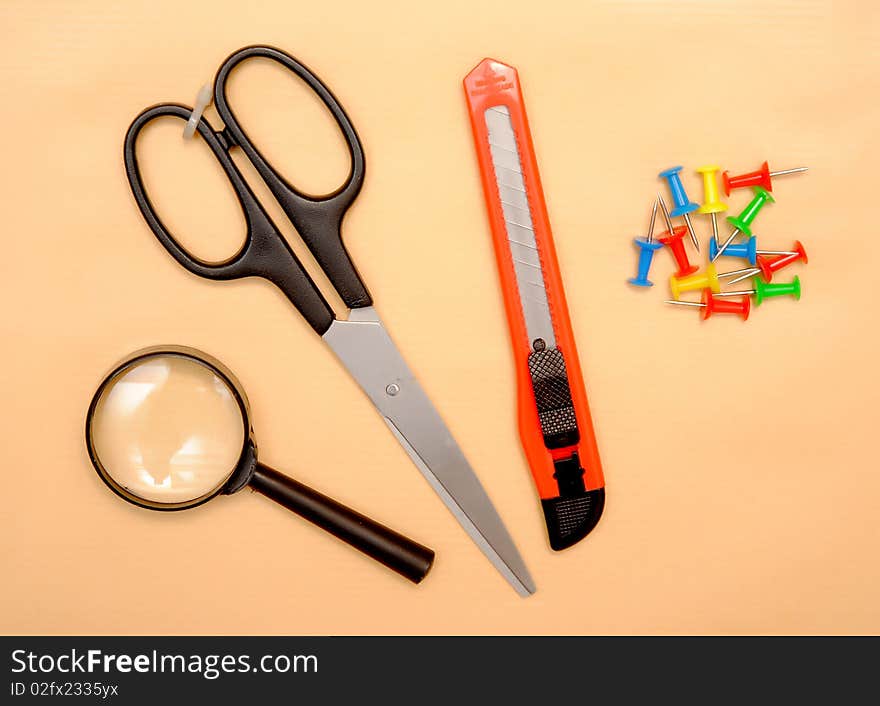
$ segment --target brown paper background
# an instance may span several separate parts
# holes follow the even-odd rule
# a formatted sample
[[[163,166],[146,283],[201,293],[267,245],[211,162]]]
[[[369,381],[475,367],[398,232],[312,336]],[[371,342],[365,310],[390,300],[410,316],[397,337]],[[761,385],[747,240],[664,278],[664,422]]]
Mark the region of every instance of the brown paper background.
[[[880,476],[875,455],[878,393],[873,197],[877,157],[880,9],[871,2],[792,1],[449,2],[423,7],[411,2],[6,2],[0,5],[3,161],[1,175],[3,245],[0,267],[3,503],[0,512],[0,630],[9,633],[298,633],[874,633],[880,630]],[[353,382],[279,293],[262,281],[211,283],[187,274],[165,253],[138,214],[124,176],[120,147],[126,126],[144,106],[166,100],[188,103],[230,52],[249,43],[277,44],[308,63],[335,90],[363,138],[368,161],[366,186],[344,224],[346,241],[392,333],[487,487],[538,582],[538,594],[523,601],[500,579],[420,476]],[[586,541],[563,553],[551,553],[514,424],[513,371],[497,278],[460,81],[487,54],[519,67],[606,472],[609,505],[600,525]],[[250,491],[173,515],[151,514],[115,499],[91,470],[83,444],[83,416],[93,390],[109,366],[135,348],[162,343],[194,345],[218,357],[238,374],[249,394],[262,459],[437,549],[434,572],[417,589]],[[636,292],[624,283],[636,263],[630,239],[645,228],[658,170],[681,162],[692,197],[702,194],[694,167],[712,160],[739,173],[766,159],[776,168],[809,165],[810,174],[776,181],[777,204],[765,210],[755,230],[767,245],[784,248],[800,237],[809,253],[802,301],[772,300],[746,324],[723,316],[701,324],[696,312],[662,306],[666,286]],[[291,180],[312,191],[332,187],[347,169],[340,141],[307,94],[265,68],[252,67],[233,84],[233,98],[252,137]],[[150,132],[144,148],[146,173],[168,222],[200,252],[222,258],[242,238],[237,206],[202,145],[181,143],[177,124]],[[660,282],[672,267],[662,252],[655,273]],[[737,212],[747,199],[739,194],[728,201]]]

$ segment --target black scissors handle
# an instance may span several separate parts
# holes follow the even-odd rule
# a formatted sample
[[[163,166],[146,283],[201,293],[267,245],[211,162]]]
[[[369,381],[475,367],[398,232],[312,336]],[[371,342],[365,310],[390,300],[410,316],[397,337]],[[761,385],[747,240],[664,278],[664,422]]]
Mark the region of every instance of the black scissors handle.
[[[364,179],[364,154],[358,138],[345,112],[324,84],[305,67],[287,54],[271,47],[255,46],[237,51],[224,62],[215,81],[215,102],[227,129],[216,133],[204,117],[198,121],[197,130],[214,154],[231,183],[244,213],[247,229],[245,241],[240,251],[224,262],[210,263],[197,258],[181,245],[160,219],[144,187],[136,152],[136,143],[141,130],[153,120],[166,116],[188,120],[193,110],[185,105],[166,103],[146,109],[131,124],[125,138],[124,155],[127,177],[140,211],[158,239],[179,264],[196,275],[215,280],[226,280],[255,276],[270,280],[279,287],[319,335],[323,335],[334,320],[333,311],[254,194],[229,155],[231,147],[240,146],[271,190],[347,306],[357,308],[371,305],[372,301],[342,242],[340,227],[345,213],[359,192]],[[230,109],[225,95],[226,81],[231,70],[242,61],[255,56],[273,59],[293,71],[316,92],[328,108],[345,136],[351,157],[351,170],[344,184],[333,193],[320,197],[308,196],[288,184],[268,163],[246,136]]]
[[[295,58],[283,51],[270,46],[248,46],[234,53],[224,61],[217,74],[214,86],[215,107],[234,143],[240,146],[264,181],[346,305],[352,309],[371,305],[372,301],[341,239],[341,225],[344,215],[361,190],[365,173],[365,158],[361,143],[353,125],[341,105],[326,85],[312,72]],[[256,57],[272,60],[291,71],[302,80],[316,93],[332,115],[345,138],[350,158],[350,172],[344,183],[332,193],[317,197],[305,194],[287,182],[267,161],[242,129],[228,101],[226,90],[229,75],[241,62]]]
[[[192,273],[212,280],[229,280],[252,276],[268,279],[279,287],[313,328],[322,336],[334,319],[333,311],[255,196],[228,153],[229,146],[221,133],[216,133],[203,117],[197,125],[197,130],[213,152],[230,181],[245,215],[247,230],[246,240],[240,251],[222,263],[209,263],[194,256],[171,234],[158,215],[144,188],[135,148],[138,134],[151,121],[167,115],[187,121],[193,109],[179,104],[161,104],[144,110],[130,126],[125,140],[124,153],[126,170],[133,194],[143,216],[158,239],[175,260]]]

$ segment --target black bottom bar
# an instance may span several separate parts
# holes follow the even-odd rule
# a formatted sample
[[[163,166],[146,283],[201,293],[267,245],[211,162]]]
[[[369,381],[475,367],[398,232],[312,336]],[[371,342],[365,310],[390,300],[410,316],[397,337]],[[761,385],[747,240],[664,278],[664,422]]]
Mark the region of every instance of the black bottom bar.
[[[774,703],[850,703],[876,697],[876,658],[880,644],[876,638],[601,638],[555,637],[541,638],[221,637],[98,637],[54,638],[0,637],[6,670],[0,703],[9,704],[37,700],[44,703],[90,691],[85,703],[154,704],[207,703],[206,699],[220,699],[219,703],[316,703],[449,704],[636,703]],[[601,611],[601,606],[590,606],[589,591],[585,586],[585,609]],[[78,664],[84,671],[65,671]]]

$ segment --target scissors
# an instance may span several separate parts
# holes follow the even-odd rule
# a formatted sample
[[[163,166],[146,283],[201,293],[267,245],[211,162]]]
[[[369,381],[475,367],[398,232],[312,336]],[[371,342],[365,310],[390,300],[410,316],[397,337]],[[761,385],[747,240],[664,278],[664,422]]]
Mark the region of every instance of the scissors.
[[[181,104],[163,103],[144,110],[129,127],[124,144],[124,160],[128,179],[139,209],[158,240],[178,263],[192,273],[211,280],[231,280],[259,276],[275,284],[330,348],[373,403],[395,437],[448,508],[495,567],[522,596],[535,592],[535,585],[502,520],[455,440],[388,334],[373,304],[372,299],[341,238],[342,219],[362,188],[366,163],[361,142],[347,114],[326,85],[302,63],[282,50],[267,46],[248,46],[230,55],[219,69],[212,88],[215,107],[226,128],[218,132],[201,116],[195,130],[205,140],[231,183],[245,215],[247,230],[244,244],[238,252],[222,263],[209,263],[194,256],[179,243],[162,222],[145,191],[136,153],[137,139],[144,127],[155,119],[172,116],[187,122],[194,110]],[[227,78],[240,63],[255,58],[272,60],[292,72],[313,90],[330,112],[346,140],[351,166],[345,182],[332,193],[317,197],[303,193],[286,181],[266,160],[241,127],[227,99]],[[278,202],[349,311],[346,319],[338,318],[234,164],[229,150],[240,147]]]

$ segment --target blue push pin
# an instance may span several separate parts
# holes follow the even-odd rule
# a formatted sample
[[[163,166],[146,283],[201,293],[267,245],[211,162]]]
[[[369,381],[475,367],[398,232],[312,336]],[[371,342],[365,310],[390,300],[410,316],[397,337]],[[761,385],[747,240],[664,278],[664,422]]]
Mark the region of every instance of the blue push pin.
[[[746,259],[750,265],[755,265],[758,252],[756,237],[751,235],[745,243],[732,243],[725,249],[723,254],[727,256]],[[709,251],[710,261],[715,261],[718,250],[718,244],[716,239],[713,235],[709,242]]]
[[[741,276],[737,279],[731,279],[727,284],[733,284],[760,272],[761,268],[755,268],[757,257],[759,255],[789,256],[799,254],[794,251],[780,251],[758,250],[756,236],[750,236],[745,243],[731,243],[721,254],[726,256],[739,257],[746,259],[751,267],[718,274],[719,278],[729,278]],[[709,242],[710,261],[716,258],[719,250],[717,240],[713,235]]]
[[[659,249],[663,247],[662,243],[657,243],[653,241],[653,236],[658,204],[655,200],[652,212],[648,233],[646,238],[635,238],[634,242],[640,249],[638,264],[638,273],[636,277],[628,279],[628,283],[642,287],[649,287],[654,285],[647,277],[655,252]]]
[[[667,180],[675,206],[675,208],[670,212],[670,216],[675,217],[681,216],[683,217],[696,250],[700,251],[699,243],[690,219],[689,214],[698,210],[699,205],[690,201],[683,186],[679,173],[682,169],[681,165],[660,172],[659,176]]]

